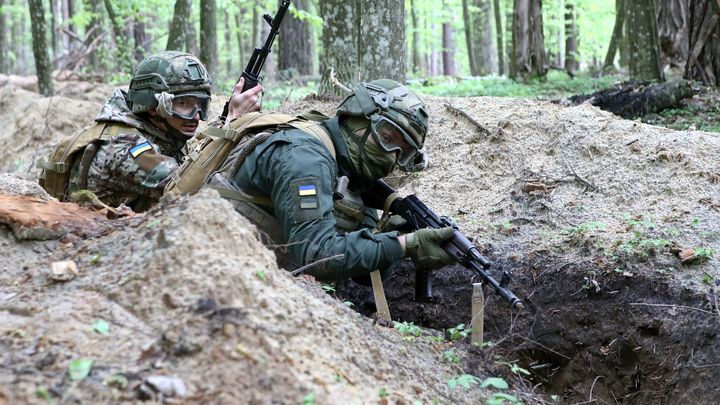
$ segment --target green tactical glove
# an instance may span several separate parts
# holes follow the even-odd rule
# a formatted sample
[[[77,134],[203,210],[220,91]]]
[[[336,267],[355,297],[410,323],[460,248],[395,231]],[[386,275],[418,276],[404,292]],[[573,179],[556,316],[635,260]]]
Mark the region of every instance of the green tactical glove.
[[[382,232],[401,231],[402,234],[403,229],[407,230],[409,223],[399,215],[392,215],[380,223],[381,228],[380,228]]]
[[[428,269],[436,269],[446,265],[455,263],[455,259],[448,255],[440,245],[444,242],[453,238],[454,230],[451,226],[439,229],[425,228],[406,235],[406,250],[407,256],[411,258],[416,265]]]

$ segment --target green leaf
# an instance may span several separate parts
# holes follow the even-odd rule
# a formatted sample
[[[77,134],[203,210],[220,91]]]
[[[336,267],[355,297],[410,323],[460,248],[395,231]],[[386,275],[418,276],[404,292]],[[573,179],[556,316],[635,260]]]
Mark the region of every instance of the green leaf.
[[[71,381],[77,381],[85,379],[89,374],[91,370],[94,361],[91,359],[84,358],[82,359],[75,359],[71,361],[68,366],[68,371]]]
[[[495,377],[489,377],[482,382],[481,387],[485,388],[490,386],[499,389],[507,389],[510,387],[509,386],[505,380],[501,378]]]
[[[110,327],[108,323],[105,321],[101,319],[97,319],[93,321],[92,326],[93,330],[98,333],[102,335],[108,335]]]
[[[50,397],[46,387],[42,385],[38,386],[36,391],[38,398],[45,400],[49,402],[50,401]]]
[[[309,393],[305,397],[304,396],[302,401],[303,405],[313,405],[315,401],[316,398],[314,393]]]
[[[160,220],[155,219],[148,222],[146,226],[148,228],[146,229],[151,229],[160,223]]]
[[[385,388],[381,388],[379,392],[379,395],[381,398],[385,398],[389,396],[389,394]]]
[[[266,275],[264,271],[262,270],[257,270],[255,273],[256,277],[260,280],[264,282],[265,280],[266,282]]]

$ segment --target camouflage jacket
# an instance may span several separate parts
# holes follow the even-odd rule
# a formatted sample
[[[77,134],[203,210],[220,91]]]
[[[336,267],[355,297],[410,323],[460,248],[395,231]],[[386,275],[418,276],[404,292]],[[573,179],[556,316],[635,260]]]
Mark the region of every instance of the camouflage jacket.
[[[131,112],[127,102],[126,94],[123,90],[117,89],[103,107],[94,120],[98,123],[107,123],[104,132],[113,134],[109,139],[101,141],[98,150],[89,167],[85,188],[95,193],[101,200],[110,205],[116,205],[123,203],[138,211],[146,209],[161,196],[164,186],[178,167],[184,152],[185,142],[172,139],[150,123]],[[78,189],[78,163],[71,169],[70,190]]]
[[[295,129],[276,132],[250,152],[242,166],[232,180],[243,190],[251,194],[269,197],[273,204],[268,213],[277,219],[284,240],[278,242],[286,244],[293,265],[306,265],[330,257],[338,258],[313,265],[305,272],[323,280],[332,281],[365,275],[375,270],[387,270],[404,256],[397,232],[372,233],[366,226],[352,232],[337,232],[333,198],[334,187],[338,176],[349,176],[351,184],[358,185],[358,179],[353,178],[345,144],[341,137],[337,117],[322,123],[330,134],[336,148],[337,158],[315,137],[300,130]],[[365,209],[366,219],[373,219],[368,217],[369,209]]]

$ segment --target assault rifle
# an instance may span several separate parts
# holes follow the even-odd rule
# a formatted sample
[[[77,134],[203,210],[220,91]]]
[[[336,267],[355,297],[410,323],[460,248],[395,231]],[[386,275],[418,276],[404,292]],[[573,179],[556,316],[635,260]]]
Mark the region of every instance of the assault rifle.
[[[478,250],[467,237],[460,232],[457,225],[448,218],[439,216],[414,195],[409,195],[403,198],[397,197],[390,203],[389,210],[392,214],[400,215],[408,224],[412,231],[425,228],[433,228],[437,229],[450,226],[455,229],[454,236],[443,247],[450,256],[456,259],[458,263],[478,274],[485,283],[489,284],[513,309],[522,310],[524,306],[521,300],[507,288],[511,275],[504,271],[500,282],[494,279],[488,271],[491,264],[489,260],[480,254]],[[368,192],[362,194],[363,201],[368,206],[379,209],[389,209],[385,206],[387,198],[397,191],[381,180],[377,180],[373,188]],[[427,271],[423,269],[416,269],[415,289],[417,299],[429,299],[432,295],[432,287],[431,280]]]
[[[279,31],[280,26],[291,3],[291,0],[283,0],[275,16],[271,16],[267,13],[263,15],[263,19],[270,25],[270,30],[263,46],[259,48],[255,48],[247,65],[241,74],[240,78],[244,78],[244,85],[242,91],[243,92],[256,86],[261,81],[260,73],[265,62],[271,51],[272,45]],[[221,117],[225,118],[228,114],[230,100],[228,100],[224,106]]]

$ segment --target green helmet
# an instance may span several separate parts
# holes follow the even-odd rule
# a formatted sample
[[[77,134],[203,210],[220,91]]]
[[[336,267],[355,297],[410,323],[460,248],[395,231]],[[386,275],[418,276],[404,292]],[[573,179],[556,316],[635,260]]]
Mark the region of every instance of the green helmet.
[[[207,113],[210,97],[212,81],[203,63],[196,57],[186,53],[174,51],[166,51],[149,56],[137,65],[129,86],[128,97],[133,113],[147,112],[150,108],[158,108],[158,112],[166,118],[174,115],[188,118],[183,115],[179,115],[173,111],[173,99],[180,97],[193,98],[201,101],[192,116],[200,112],[202,120],[207,119]]]
[[[381,79],[365,83],[359,83],[348,97],[338,107],[337,115],[341,117],[345,116],[360,117],[370,120],[370,127],[372,135],[377,143],[388,152],[398,152],[397,163],[401,169],[408,170],[418,164],[416,159],[420,154],[421,160],[425,158],[423,147],[428,128],[428,116],[425,104],[416,93],[396,81],[385,79]],[[384,129],[401,134],[404,141],[401,146],[388,141],[387,137],[383,136]]]

